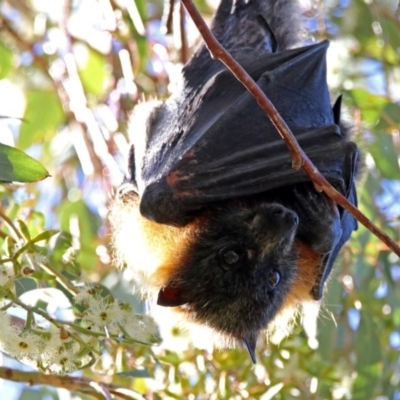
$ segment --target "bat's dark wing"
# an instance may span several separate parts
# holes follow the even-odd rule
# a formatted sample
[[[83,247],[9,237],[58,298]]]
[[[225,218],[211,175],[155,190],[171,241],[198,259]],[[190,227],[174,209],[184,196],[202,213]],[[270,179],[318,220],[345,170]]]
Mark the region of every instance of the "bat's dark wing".
[[[182,91],[158,110],[150,128],[151,135],[145,153],[142,157],[135,174],[141,200],[141,212],[146,217],[160,223],[180,224],[185,222],[192,212],[208,204],[223,200],[256,194],[287,185],[308,181],[305,172],[292,169],[291,159],[285,144],[265,113],[239,82],[218,62],[209,63],[208,70],[191,70],[186,73],[187,80]],[[324,42],[319,44],[279,53],[257,56],[250,53],[240,62],[267,95],[293,131],[300,145],[317,167],[343,194],[348,194],[353,181],[345,178],[352,175],[357,151],[355,145],[347,139],[335,122],[326,82],[325,54],[328,44]]]

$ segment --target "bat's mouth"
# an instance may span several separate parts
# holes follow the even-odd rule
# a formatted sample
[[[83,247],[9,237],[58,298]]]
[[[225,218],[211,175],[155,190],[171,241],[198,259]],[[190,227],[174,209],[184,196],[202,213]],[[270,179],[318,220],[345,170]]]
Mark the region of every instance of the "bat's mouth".
[[[188,301],[186,294],[185,296],[185,291],[172,283],[160,289],[157,300],[157,304],[161,306],[168,307],[177,307],[186,304]]]

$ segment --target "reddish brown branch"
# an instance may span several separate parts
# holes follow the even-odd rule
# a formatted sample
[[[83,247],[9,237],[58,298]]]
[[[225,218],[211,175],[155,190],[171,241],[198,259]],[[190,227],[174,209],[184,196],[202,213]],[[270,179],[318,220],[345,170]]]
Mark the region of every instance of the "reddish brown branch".
[[[400,257],[400,247],[392,239],[376,226],[340,193],[335,189],[317,169],[301,148],[290,129],[269,100],[264,93],[247,73],[220,44],[210,30],[191,0],[181,0],[198,29],[212,57],[222,62],[246,88],[252,95],[260,106],[266,113],[285,142],[292,158],[293,168],[298,169],[302,168],[306,172],[318,191],[322,191],[351,214],[369,230],[385,243],[388,247]]]
[[[173,30],[173,14],[174,10],[175,0],[165,0],[164,3],[164,14],[163,18],[165,27],[165,33],[168,34],[172,34]]]
[[[189,49],[186,32],[185,25],[186,10],[182,3],[181,2],[179,11],[180,13],[180,44],[181,42],[180,56],[181,62],[185,65],[189,58]]]

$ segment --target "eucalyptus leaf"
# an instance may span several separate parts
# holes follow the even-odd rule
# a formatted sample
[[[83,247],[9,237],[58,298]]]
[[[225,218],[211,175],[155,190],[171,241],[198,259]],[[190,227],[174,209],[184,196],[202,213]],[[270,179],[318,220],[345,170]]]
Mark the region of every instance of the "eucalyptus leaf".
[[[18,219],[17,221],[18,227],[19,225],[19,230],[20,230],[25,239],[25,240],[30,241],[31,239],[31,238],[28,227],[27,226],[22,220]]]
[[[31,276],[33,279],[47,281],[52,281],[56,280],[56,277],[54,275],[44,272],[46,271],[38,270],[40,271],[35,271],[35,272],[31,274]]]
[[[35,289],[37,288],[37,284],[35,280],[30,278],[21,278],[16,280],[15,281],[15,285],[16,293],[18,297],[25,293]]]
[[[27,101],[27,105],[24,117],[25,122],[21,126],[17,143],[19,148],[25,149],[35,143],[39,143],[43,144],[49,137],[53,136],[65,118],[62,106],[58,94],[48,90],[31,90],[26,93]]]
[[[32,239],[31,242],[34,243],[44,240],[48,241],[50,238],[59,233],[59,231],[57,230],[45,230]]]
[[[122,377],[141,378],[151,378],[152,376],[149,372],[148,370],[145,369],[141,370],[132,370],[119,373],[115,374]]]
[[[85,52],[85,58],[84,56],[85,63],[78,64],[79,72],[80,77],[83,85],[86,91],[97,96],[101,96],[106,88],[106,84],[108,76],[106,60],[104,56],[89,47],[79,44],[79,48],[81,52]]]
[[[11,72],[13,64],[13,54],[11,50],[7,47],[6,47],[4,43],[0,42],[0,79],[2,79],[6,77]]]
[[[46,169],[37,161],[20,150],[4,144],[0,144],[0,181],[5,182],[34,182],[42,180],[50,176]]]
[[[393,137],[390,135],[384,134],[376,137],[374,143],[369,146],[369,151],[373,158],[383,178],[396,179],[400,176],[400,169],[399,165],[397,152],[393,142]]]

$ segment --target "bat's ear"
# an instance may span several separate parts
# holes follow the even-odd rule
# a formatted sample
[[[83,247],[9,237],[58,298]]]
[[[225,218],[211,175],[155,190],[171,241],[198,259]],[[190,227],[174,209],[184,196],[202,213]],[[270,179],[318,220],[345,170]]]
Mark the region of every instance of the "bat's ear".
[[[180,306],[186,303],[187,301],[185,297],[184,293],[180,288],[170,285],[168,285],[160,290],[158,295],[157,302],[158,305],[166,307],[175,307]]]
[[[278,48],[278,43],[274,34],[274,33],[266,19],[260,14],[258,16],[258,21],[265,30],[269,35],[270,36],[271,48],[272,53],[273,53],[277,52]]]
[[[340,95],[337,99],[334,105],[332,110],[333,114],[334,122],[336,125],[339,125],[340,123],[341,105],[342,101],[342,95]]]
[[[329,256],[328,254],[321,258],[321,262],[320,269],[317,274],[315,283],[310,293],[313,299],[314,300],[318,301],[322,299],[324,291],[326,281],[332,269],[333,263],[334,258]],[[336,256],[337,251],[334,255]]]
[[[129,182],[126,181],[118,187],[117,192],[117,197],[121,199],[123,199],[131,196],[136,197],[138,193],[138,191],[137,187],[135,183]]]

